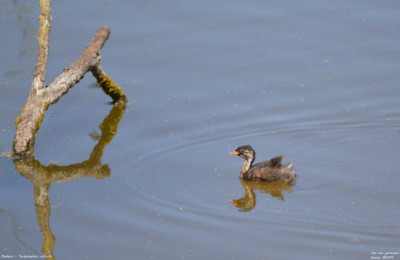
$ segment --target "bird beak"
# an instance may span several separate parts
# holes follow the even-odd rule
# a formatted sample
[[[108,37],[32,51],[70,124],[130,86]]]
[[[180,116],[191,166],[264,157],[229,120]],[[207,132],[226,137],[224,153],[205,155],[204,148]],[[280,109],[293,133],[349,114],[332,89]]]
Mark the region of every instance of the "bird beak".
[[[236,151],[233,151],[228,154],[233,155],[238,155],[240,153]]]

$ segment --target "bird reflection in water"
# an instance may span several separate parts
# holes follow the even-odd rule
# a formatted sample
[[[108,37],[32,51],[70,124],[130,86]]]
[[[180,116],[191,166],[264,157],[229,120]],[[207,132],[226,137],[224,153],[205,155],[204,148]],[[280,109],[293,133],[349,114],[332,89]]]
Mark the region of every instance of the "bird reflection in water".
[[[256,193],[253,191],[259,191],[262,193],[267,193],[274,197],[279,199],[283,201],[284,199],[284,193],[287,191],[292,193],[292,187],[294,183],[289,184],[284,182],[262,182],[256,181],[240,180],[243,187],[245,195],[241,199],[236,199],[230,202],[233,205],[239,208],[239,211],[246,212],[251,211],[256,205]]]
[[[34,196],[37,219],[39,225],[43,236],[42,250],[43,256],[40,258],[55,259],[53,252],[56,239],[51,230],[49,222],[50,218],[50,205],[49,198],[50,188],[52,183],[59,183],[73,180],[78,178],[87,177],[102,179],[109,177],[111,172],[109,166],[101,163],[103,152],[108,143],[113,139],[117,132],[119,123],[126,109],[126,104],[116,102],[110,112],[99,126],[101,133],[97,143],[90,154],[89,159],[82,162],[66,166],[52,165],[45,166],[33,157],[25,159],[14,160],[15,170],[21,174],[33,184],[34,190]]]

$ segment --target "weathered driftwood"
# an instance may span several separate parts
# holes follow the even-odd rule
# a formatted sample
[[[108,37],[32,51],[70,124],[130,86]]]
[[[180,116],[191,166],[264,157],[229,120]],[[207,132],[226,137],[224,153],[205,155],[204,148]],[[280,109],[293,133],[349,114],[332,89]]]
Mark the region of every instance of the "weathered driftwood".
[[[37,37],[38,47],[37,60],[33,79],[29,98],[35,96],[41,89],[45,88],[45,81],[46,69],[49,52],[49,43],[51,24],[51,0],[41,0],[39,2],[41,10],[39,17],[39,29]]]
[[[16,134],[13,146],[13,153],[15,158],[22,158],[32,156],[36,132],[38,131],[45,112],[50,104],[54,103],[85,76],[83,75],[90,70],[96,78],[106,94],[110,95],[114,102],[120,101],[125,102],[127,101],[126,97],[121,88],[108,77],[101,68],[99,63],[101,58],[100,51],[110,34],[110,29],[106,24],[97,31],[97,32],[91,43],[83,51],[79,58],[68,67],[47,87],[43,88],[40,83],[36,84],[36,82],[40,82],[41,78],[33,81],[31,93],[27,102],[21,113],[15,120],[16,128]]]

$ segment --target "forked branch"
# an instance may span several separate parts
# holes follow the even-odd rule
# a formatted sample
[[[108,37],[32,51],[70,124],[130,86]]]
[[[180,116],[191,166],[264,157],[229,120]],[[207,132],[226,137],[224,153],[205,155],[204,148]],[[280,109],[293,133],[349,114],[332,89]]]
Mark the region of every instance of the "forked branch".
[[[42,12],[39,17],[40,27],[37,39],[39,47],[34,77],[29,98],[20,115],[15,119],[16,129],[16,133],[13,145],[14,158],[22,158],[31,156],[33,153],[33,149],[36,133],[39,129],[45,113],[49,105],[54,103],[83,78],[86,72],[91,71],[106,94],[110,96],[114,102],[127,102],[127,98],[122,90],[110,77],[106,75],[100,65],[100,51],[111,33],[109,26],[105,25],[100,28],[91,42],[83,51],[78,59],[76,60],[68,67],[47,87],[44,86],[44,81],[47,63],[50,26],[50,17],[51,13],[50,0],[40,0]]]

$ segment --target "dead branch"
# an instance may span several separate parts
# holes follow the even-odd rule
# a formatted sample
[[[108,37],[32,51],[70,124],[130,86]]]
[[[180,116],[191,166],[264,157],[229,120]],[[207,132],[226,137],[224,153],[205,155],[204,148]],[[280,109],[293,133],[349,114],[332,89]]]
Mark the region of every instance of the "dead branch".
[[[72,87],[81,80],[86,72],[91,71],[106,94],[110,95],[114,102],[120,101],[124,102],[128,101],[122,89],[107,76],[102,69],[99,63],[101,58],[100,51],[110,34],[110,29],[106,24],[97,31],[97,32],[91,43],[83,51],[79,58],[76,60],[67,68],[46,88],[37,88],[33,84],[31,88],[35,89],[31,94],[22,112],[15,120],[17,130],[13,145],[14,157],[19,158],[26,157],[32,155],[36,132],[38,131],[45,112],[50,104],[54,103]]]
[[[79,58],[73,62],[70,66],[63,70],[63,73],[58,76],[45,90],[46,90],[44,94],[46,101],[50,104],[54,103],[62,96],[72,87],[77,83],[83,78],[85,73],[92,69],[92,67],[99,63],[101,58],[100,51],[111,32],[110,27],[104,24],[97,32],[91,43],[85,48]]]
[[[85,73],[89,71],[94,66],[100,62],[100,51],[110,34],[110,28],[106,25],[98,30],[92,41],[83,51],[79,58],[76,60],[57,77],[47,88],[37,89],[31,93],[36,92],[36,94],[30,96],[21,114],[16,119],[16,134],[13,147],[14,151],[14,156],[19,157],[24,157],[32,155],[34,142],[36,133],[39,128],[45,112],[50,104],[54,103],[72,87],[82,79]]]
[[[45,113],[49,105],[54,103],[66,93],[72,87],[82,79],[87,71],[91,71],[94,76],[105,93],[111,97],[114,103],[119,102],[127,103],[127,99],[123,91],[110,77],[106,75],[100,65],[100,51],[110,35],[111,32],[109,26],[105,25],[100,28],[91,42],[83,51],[78,59],[76,60],[68,67],[47,87],[45,87],[45,78],[47,62],[49,51],[49,44],[51,21],[51,0],[39,0],[41,11],[39,18],[39,23],[40,27],[37,35],[38,51],[34,75],[28,100],[20,115],[15,119],[16,129],[16,133],[13,145],[13,154],[15,159],[28,157],[32,156],[36,133],[39,129]]]
[[[35,70],[31,88],[30,95],[29,97],[32,97],[36,95],[38,91],[45,88],[45,81],[46,69],[49,52],[49,43],[51,24],[51,0],[43,0],[39,1],[41,12],[39,16],[39,27],[40,29],[37,36],[38,48]]]
[[[98,63],[92,67],[91,70],[93,76],[94,76],[104,92],[112,98],[114,103],[119,101],[126,102],[127,102],[127,99],[124,93],[120,87],[105,73],[100,64],[101,63]]]

